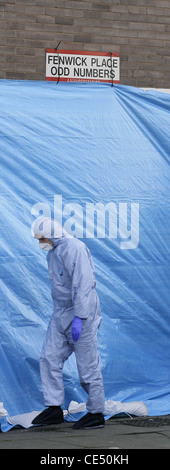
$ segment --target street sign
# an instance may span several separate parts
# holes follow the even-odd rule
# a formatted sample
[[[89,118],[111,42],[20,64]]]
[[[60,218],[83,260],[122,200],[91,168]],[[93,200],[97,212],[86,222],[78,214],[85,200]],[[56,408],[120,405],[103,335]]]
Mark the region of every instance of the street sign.
[[[95,82],[120,83],[120,55],[117,53],[93,52],[85,51],[74,51],[64,50],[46,49],[46,80],[53,81],[58,81],[75,82],[79,81],[84,82]]]

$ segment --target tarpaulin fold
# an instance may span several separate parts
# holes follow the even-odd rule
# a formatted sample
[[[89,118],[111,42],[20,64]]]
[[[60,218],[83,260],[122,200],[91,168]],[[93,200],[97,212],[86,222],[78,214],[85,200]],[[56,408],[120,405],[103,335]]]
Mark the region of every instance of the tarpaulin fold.
[[[58,84],[45,82],[0,80],[0,205],[1,209],[0,280],[0,314],[1,318],[0,333],[0,400],[10,416],[43,409],[43,400],[39,370],[39,358],[47,326],[53,309],[45,254],[41,252],[31,233],[31,226],[37,216],[35,204],[39,203],[54,216],[55,208],[54,197],[59,195],[62,202],[63,222],[72,227],[73,235],[83,230],[82,239],[90,249],[94,260],[98,293],[100,300],[103,320],[98,335],[99,350],[101,357],[106,399],[123,402],[142,401],[146,404],[150,415],[170,414],[170,371],[169,367],[170,353],[169,343],[170,325],[169,319],[170,237],[170,195],[169,191],[170,173],[169,161],[170,95],[154,91],[147,91],[122,85],[63,83]],[[80,385],[74,355],[64,365],[65,405],[66,410],[71,400],[86,402],[86,396]],[[100,204],[102,208],[111,203],[115,209],[114,227],[109,225],[113,220],[106,210],[104,226],[98,227],[99,211],[94,218],[94,236],[87,237],[87,204]],[[122,248],[122,243],[129,242],[132,237],[132,209],[134,203],[139,212],[138,238],[131,248]],[[93,229],[93,220],[88,219],[88,227]],[[73,206],[78,210],[75,217],[71,210]]]

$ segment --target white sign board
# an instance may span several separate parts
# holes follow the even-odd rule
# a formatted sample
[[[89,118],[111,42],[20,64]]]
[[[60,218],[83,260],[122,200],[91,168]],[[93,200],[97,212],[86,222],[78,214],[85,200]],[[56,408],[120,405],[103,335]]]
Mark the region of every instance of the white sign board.
[[[64,50],[46,49],[46,80],[53,81],[62,81],[73,82],[77,81],[90,82],[98,82],[119,83],[120,77],[120,57],[118,53],[91,52],[87,51],[72,51]]]

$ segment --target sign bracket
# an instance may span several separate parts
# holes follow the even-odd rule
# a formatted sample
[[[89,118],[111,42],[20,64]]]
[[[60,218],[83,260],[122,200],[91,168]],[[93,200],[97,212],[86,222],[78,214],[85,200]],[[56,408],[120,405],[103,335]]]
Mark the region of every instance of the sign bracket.
[[[112,76],[112,80],[111,87],[113,87],[113,74]],[[110,58],[112,58],[112,52],[108,53],[110,54]],[[112,71],[112,64],[110,66]]]
[[[58,48],[61,42],[62,41],[59,41],[55,49],[55,51],[57,52],[58,58],[59,56]],[[57,85],[59,83],[60,79],[60,75],[58,75],[58,79],[56,83]]]

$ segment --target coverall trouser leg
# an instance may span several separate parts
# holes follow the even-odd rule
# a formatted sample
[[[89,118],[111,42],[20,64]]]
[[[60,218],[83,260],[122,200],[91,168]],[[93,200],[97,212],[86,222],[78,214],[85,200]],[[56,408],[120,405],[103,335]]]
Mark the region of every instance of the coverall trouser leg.
[[[86,405],[88,412],[95,413],[103,413],[105,406],[105,399],[104,392],[103,379],[101,371],[101,363],[100,358],[97,347],[97,331],[91,333],[87,332],[82,335],[74,346],[78,371],[79,373],[80,382],[82,386],[88,395],[88,399]]]
[[[73,351],[73,346],[69,344],[67,338],[64,333],[61,333],[57,331],[55,319],[52,317],[48,327],[41,355],[40,362],[40,372],[45,405],[48,406],[60,406],[64,404],[64,397],[63,371],[64,362],[66,361]]]
[[[94,413],[104,412],[105,401],[100,359],[97,347],[97,334],[98,328],[82,332],[82,333],[78,341],[74,343],[71,337],[71,327],[67,334],[57,331],[55,321],[52,316],[47,332],[40,360],[40,369],[45,406],[60,406],[64,404],[64,398],[63,369],[64,363],[72,353],[74,350],[81,385],[88,395],[88,398],[86,406],[89,412]]]

